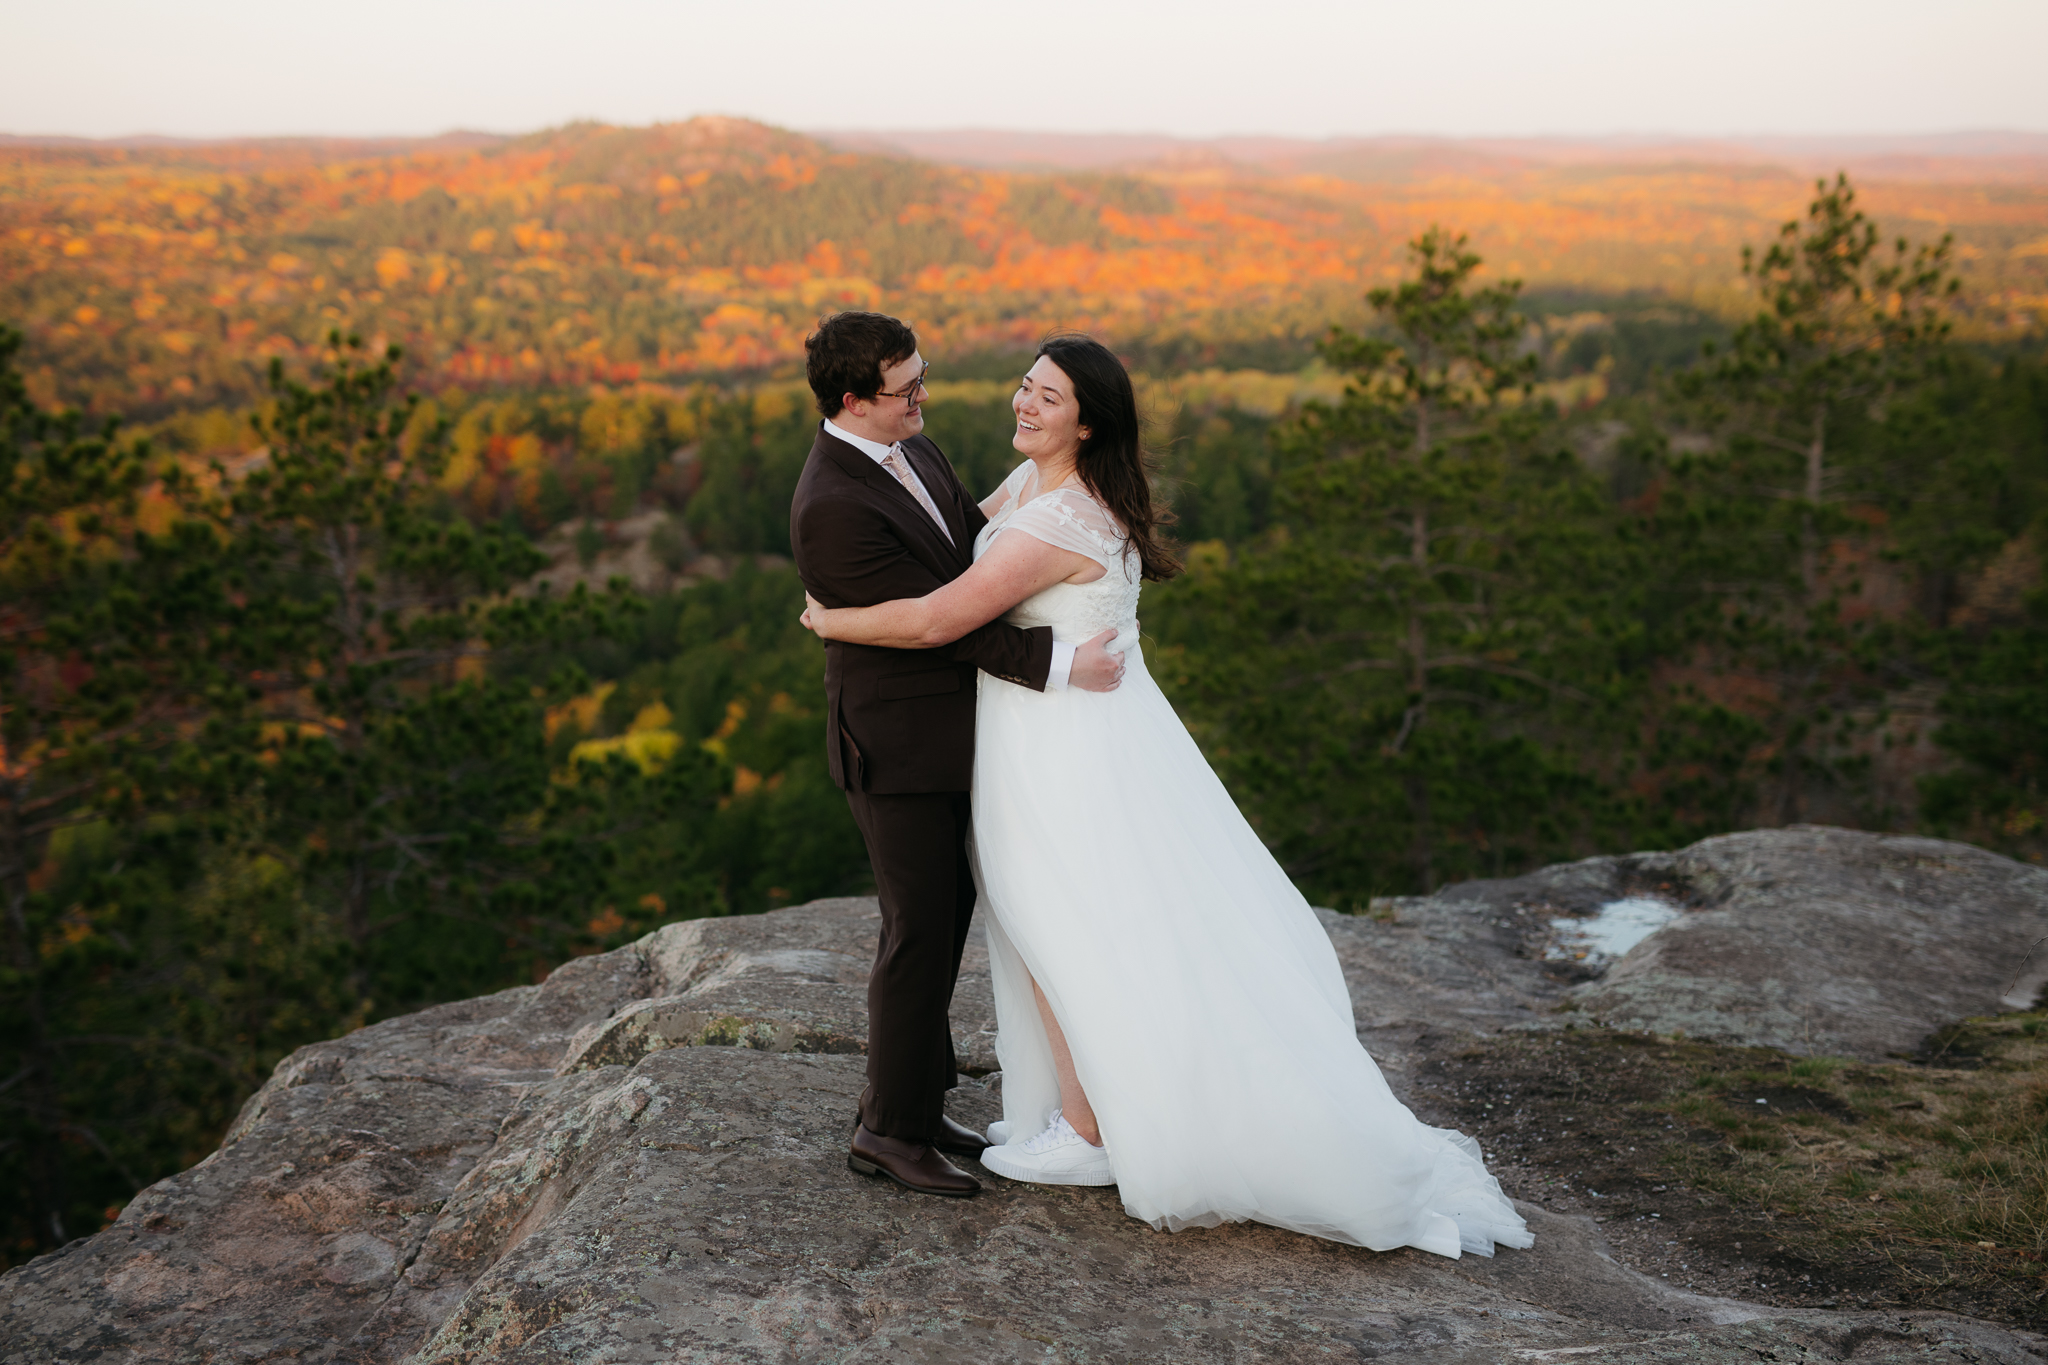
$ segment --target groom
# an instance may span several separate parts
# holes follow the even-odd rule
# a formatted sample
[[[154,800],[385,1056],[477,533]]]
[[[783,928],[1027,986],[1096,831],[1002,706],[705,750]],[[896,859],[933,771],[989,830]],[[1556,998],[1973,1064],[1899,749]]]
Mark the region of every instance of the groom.
[[[850,1145],[849,1166],[924,1193],[968,1197],[980,1186],[943,1154],[978,1156],[987,1142],[943,1113],[943,1094],[957,1083],[948,1012],[976,897],[967,851],[978,669],[1034,690],[1071,686],[1100,691],[1116,686],[1122,658],[1105,650],[1113,630],[1077,647],[1056,643],[1049,628],[1020,629],[997,620],[935,650],[903,650],[833,641],[826,644],[827,750],[830,775],[843,789],[866,844],[881,905],[881,934],[869,985],[868,1083]],[[937,446],[922,434],[925,370],[914,332],[898,319],[877,313],[843,312],[824,320],[806,342],[808,381],[824,418],[792,501],[790,538],[805,590],[828,607],[861,606],[927,594],[966,572],[984,517]]]

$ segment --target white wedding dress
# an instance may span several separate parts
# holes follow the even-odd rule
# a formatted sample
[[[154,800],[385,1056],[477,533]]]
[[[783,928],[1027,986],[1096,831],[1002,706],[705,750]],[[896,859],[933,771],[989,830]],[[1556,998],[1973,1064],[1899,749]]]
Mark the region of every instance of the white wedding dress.
[[[1060,1102],[1049,1044],[1029,986],[1034,976],[1060,1020],[1111,1159],[1126,1211],[1163,1230],[1249,1219],[1376,1250],[1411,1246],[1450,1257],[1534,1242],[1468,1135],[1424,1125],[1395,1097],[1356,1036],[1351,1003],[1331,942],[1313,912],[1248,825],[1147,670],[1137,642],[1138,558],[1124,555],[1119,525],[1080,488],[1036,496],[1036,468],[1027,461],[1005,481],[1002,502],[974,545],[977,558],[999,534],[1026,534],[1095,559],[1108,572],[1090,584],[1058,584],[1017,605],[1004,619],[1077,643],[1117,626],[1128,667],[1116,692],[1034,691],[981,674],[973,789],[974,834],[998,1019],[1005,1119],[1018,1139],[1041,1132]]]

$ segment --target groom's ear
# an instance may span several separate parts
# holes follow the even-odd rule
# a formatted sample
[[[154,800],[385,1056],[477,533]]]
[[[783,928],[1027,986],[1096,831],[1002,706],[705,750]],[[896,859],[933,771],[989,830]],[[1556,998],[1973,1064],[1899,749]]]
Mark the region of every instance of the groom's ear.
[[[849,413],[858,419],[866,416],[870,400],[861,398],[850,392],[841,395],[841,412]]]

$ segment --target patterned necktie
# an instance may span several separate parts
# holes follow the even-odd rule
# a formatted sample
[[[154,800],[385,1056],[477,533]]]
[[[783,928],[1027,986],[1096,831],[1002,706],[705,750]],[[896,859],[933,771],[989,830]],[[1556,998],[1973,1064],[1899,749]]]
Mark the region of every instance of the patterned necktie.
[[[953,538],[936,506],[911,473],[907,458],[900,444],[893,445],[881,462],[934,520],[951,544]]]

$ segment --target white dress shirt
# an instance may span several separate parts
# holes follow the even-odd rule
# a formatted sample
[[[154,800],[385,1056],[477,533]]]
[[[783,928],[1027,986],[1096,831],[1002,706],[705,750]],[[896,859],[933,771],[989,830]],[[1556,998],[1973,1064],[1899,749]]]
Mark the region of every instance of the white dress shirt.
[[[1076,649],[1075,645],[1055,640],[1049,674],[1045,685],[1047,690],[1061,690],[1069,685],[1072,665]],[[862,452],[879,465],[883,464],[894,448],[853,434],[826,418],[822,426],[829,434]],[[936,507],[936,500],[931,498],[929,491],[906,454],[902,462],[919,489]]]

